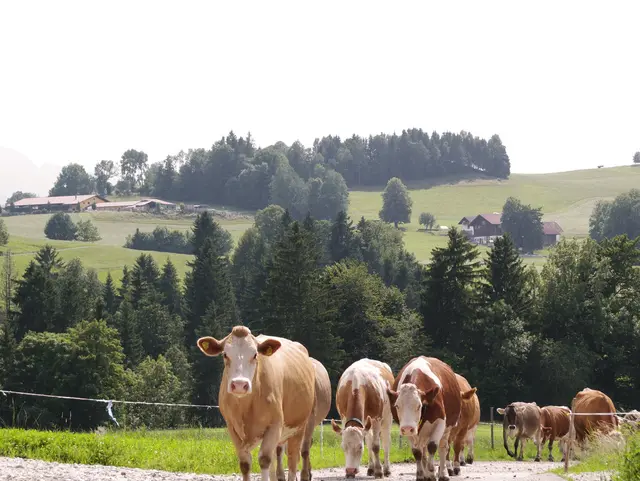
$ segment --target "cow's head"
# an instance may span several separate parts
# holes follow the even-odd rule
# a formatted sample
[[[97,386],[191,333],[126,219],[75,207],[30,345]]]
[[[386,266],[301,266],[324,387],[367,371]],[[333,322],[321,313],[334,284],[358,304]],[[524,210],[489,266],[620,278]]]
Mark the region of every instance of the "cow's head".
[[[435,385],[427,392],[420,390],[415,384],[407,382],[401,385],[398,391],[394,391],[387,387],[387,392],[391,402],[397,411],[401,435],[406,436],[413,436],[417,435],[423,406],[427,406],[432,403],[440,390],[439,386]]]
[[[280,348],[281,344],[277,339],[266,339],[260,343],[252,334],[249,329],[244,326],[236,326],[221,342],[212,337],[203,337],[197,340],[197,345],[206,356],[218,356],[222,353],[228,381],[227,392],[237,396],[244,396],[252,392],[252,386],[259,360],[259,354],[263,356],[270,356]]]
[[[332,419],[332,427],[335,433],[342,437],[341,446],[345,454],[345,461],[346,477],[354,478],[358,472],[361,461],[364,448],[364,442],[365,436],[371,428],[372,424],[371,418],[367,415],[367,419],[364,425],[353,425],[347,426],[343,429]],[[347,424],[351,423],[359,420],[348,420]]]
[[[543,446],[549,438],[551,434],[552,430],[552,428],[550,427],[541,426],[542,437],[542,441],[541,442]]]
[[[516,419],[517,415],[515,407],[511,404],[503,408],[498,408],[497,411],[500,414],[504,416],[504,425],[508,430],[509,434],[515,433],[516,427]]]

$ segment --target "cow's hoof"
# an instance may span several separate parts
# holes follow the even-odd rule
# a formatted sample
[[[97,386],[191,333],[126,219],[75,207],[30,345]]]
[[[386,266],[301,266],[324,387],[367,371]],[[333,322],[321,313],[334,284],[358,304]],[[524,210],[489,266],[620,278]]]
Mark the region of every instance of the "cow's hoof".
[[[429,481],[428,478],[419,476],[417,475],[416,477],[416,481]]]
[[[460,473],[460,469],[459,467],[455,467],[453,471],[454,475],[459,475]]]
[[[355,474],[346,474],[345,477],[347,479],[355,479]]]
[[[467,456],[469,457],[466,458],[466,464],[472,465],[474,461],[474,459],[475,458]]]
[[[447,476],[443,476],[445,475],[438,477],[438,481],[449,481],[450,478]]]
[[[283,477],[279,477],[278,476],[277,481],[284,481],[286,480],[285,476],[281,476]]]
[[[453,469],[449,468],[447,468],[447,469],[449,476],[453,476],[454,472]]]
[[[466,464],[467,463],[463,460],[460,461],[460,466],[465,466]]]
[[[375,479],[379,479],[383,478],[383,472],[380,470],[381,471],[377,471],[374,473],[374,477]]]
[[[536,457],[534,460],[535,462],[539,462],[541,461],[540,457]]]
[[[549,456],[548,459],[549,462],[554,462],[554,458],[553,456]]]
[[[367,476],[374,476],[374,469],[372,468],[368,468],[367,472]]]
[[[565,458],[564,456],[561,460],[562,464],[563,463],[565,462]]]
[[[523,458],[522,457],[518,457],[516,460],[516,461],[521,462],[523,461]]]
[[[387,477],[391,476],[391,472],[389,468],[385,468],[383,473],[385,477]]]

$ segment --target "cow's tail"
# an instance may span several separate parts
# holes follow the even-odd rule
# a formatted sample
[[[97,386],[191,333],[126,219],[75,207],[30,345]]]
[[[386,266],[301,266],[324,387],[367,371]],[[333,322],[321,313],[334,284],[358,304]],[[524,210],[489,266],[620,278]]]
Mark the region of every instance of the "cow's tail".
[[[506,450],[508,455],[513,458],[515,458],[516,457],[516,453],[512,453],[509,447],[508,440],[507,432],[508,426],[507,428],[506,423],[504,423],[503,426],[503,436],[504,446]]]

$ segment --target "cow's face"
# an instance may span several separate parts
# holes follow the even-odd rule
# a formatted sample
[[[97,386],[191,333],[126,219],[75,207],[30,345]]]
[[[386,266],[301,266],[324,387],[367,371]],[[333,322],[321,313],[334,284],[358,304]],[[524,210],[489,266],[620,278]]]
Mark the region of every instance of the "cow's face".
[[[236,326],[230,335],[221,342],[211,337],[200,338],[197,343],[198,347],[208,356],[214,356],[223,355],[225,367],[227,374],[227,392],[236,396],[241,397],[252,393],[252,385],[259,361],[259,355],[270,356],[281,346],[280,342],[274,339],[267,339],[259,343],[245,326]]]
[[[387,392],[397,411],[400,427],[401,435],[408,436],[414,436],[418,434],[418,427],[422,412],[423,406],[429,405],[433,400],[439,391],[439,387],[435,386],[427,393],[417,388],[416,384],[406,383],[401,385],[400,389],[396,393],[388,388]]]
[[[510,404],[505,409],[499,408],[497,413],[504,415],[504,427],[506,427],[508,434],[511,436],[515,435],[516,429],[516,421],[517,415],[516,410],[514,406]]]
[[[343,429],[332,419],[332,427],[334,431],[342,437],[341,446],[345,456],[345,469],[347,478],[354,478],[358,472],[361,464],[362,456],[364,449],[364,440],[366,435],[371,428],[372,422],[368,416],[364,428],[357,426],[350,426]]]
[[[541,442],[543,446],[549,438],[551,434],[552,429],[551,427],[547,427],[541,426],[542,437],[542,441]]]

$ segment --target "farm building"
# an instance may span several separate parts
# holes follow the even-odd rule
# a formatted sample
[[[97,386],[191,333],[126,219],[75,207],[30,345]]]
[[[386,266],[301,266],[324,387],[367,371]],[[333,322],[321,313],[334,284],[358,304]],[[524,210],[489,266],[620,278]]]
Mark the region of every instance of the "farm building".
[[[461,226],[461,230],[475,243],[486,245],[493,243],[495,239],[503,234],[501,223],[501,213],[496,212],[489,214],[481,214],[474,216],[465,216],[457,223]],[[563,230],[558,223],[554,221],[543,222],[543,236],[544,234],[543,245],[546,247],[553,246],[559,242]]]
[[[84,210],[90,207],[95,203],[97,205],[108,202],[106,199],[98,195],[92,194],[91,195],[59,196],[31,198],[26,198],[15,202],[10,208],[12,212],[23,212],[28,213],[33,212],[70,211],[79,211]]]
[[[552,246],[558,243],[562,234],[563,230],[557,222],[552,221],[550,222],[543,222],[543,244],[545,247]]]
[[[99,211],[151,211],[159,209],[165,210],[172,210],[177,208],[176,204],[158,199],[149,198],[147,199],[124,201],[109,202],[102,204],[97,204],[95,208]]]

